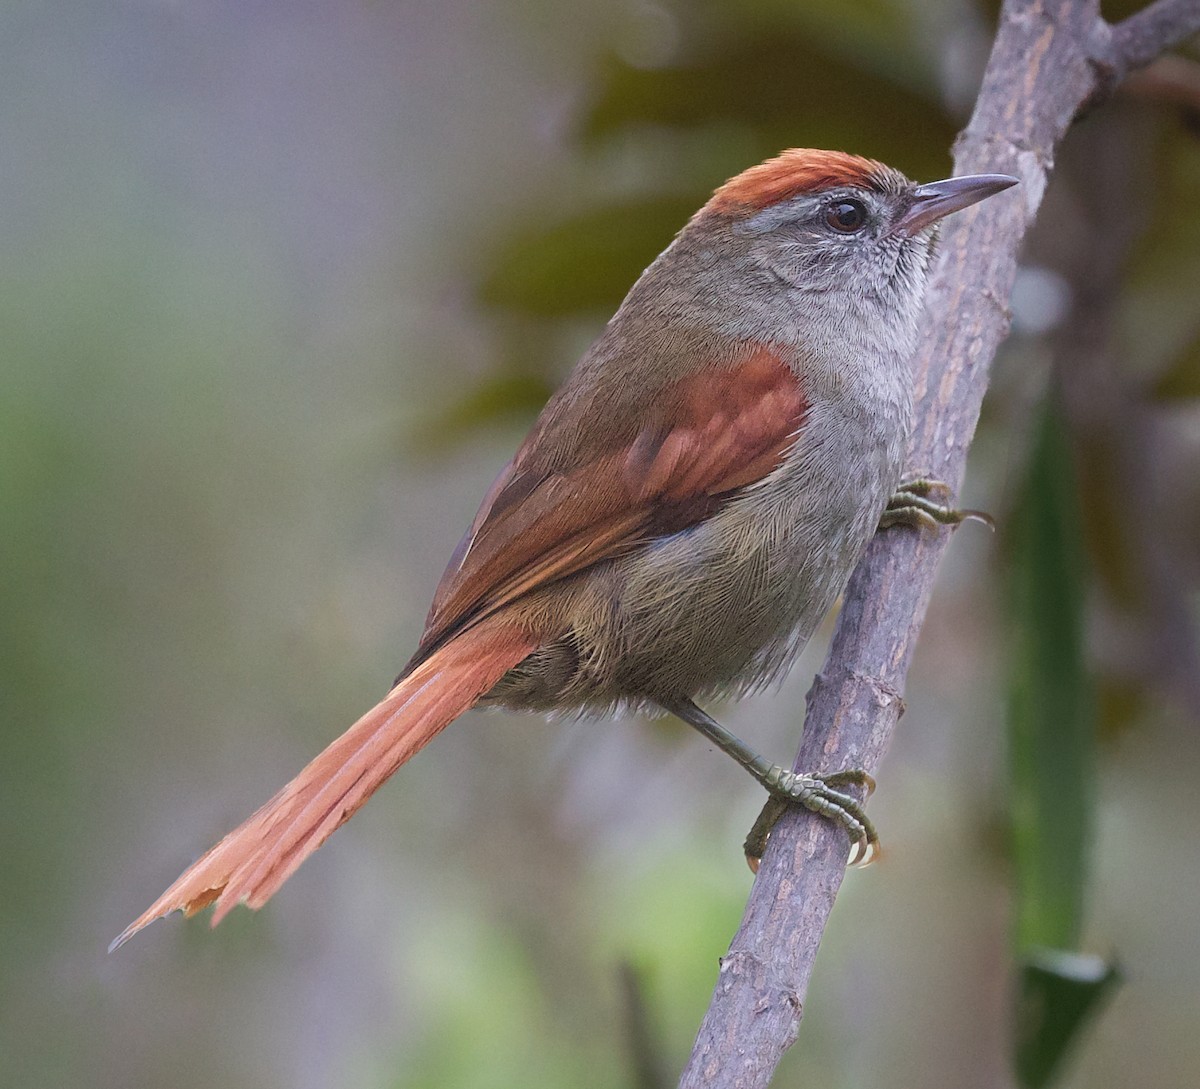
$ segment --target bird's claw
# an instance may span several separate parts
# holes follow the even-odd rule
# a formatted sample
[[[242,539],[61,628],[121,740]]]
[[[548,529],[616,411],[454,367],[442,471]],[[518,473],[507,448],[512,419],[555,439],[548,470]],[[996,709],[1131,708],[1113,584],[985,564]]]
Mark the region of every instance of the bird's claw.
[[[781,768],[765,784],[771,795],[746,839],[744,849],[751,870],[756,872],[771,831],[784,811],[791,805],[799,805],[834,821],[847,830],[852,845],[848,865],[870,864],[880,853],[879,838],[873,824],[856,798],[838,788],[849,786],[865,787],[868,797],[875,789],[875,780],[862,769],[852,769],[827,775],[798,774]]]
[[[881,530],[900,524],[917,528],[923,527],[956,526],[967,520],[977,521],[994,531],[995,523],[991,516],[979,510],[954,508],[947,503],[952,491],[945,482],[931,478],[919,477],[901,483],[889,501],[880,520]]]

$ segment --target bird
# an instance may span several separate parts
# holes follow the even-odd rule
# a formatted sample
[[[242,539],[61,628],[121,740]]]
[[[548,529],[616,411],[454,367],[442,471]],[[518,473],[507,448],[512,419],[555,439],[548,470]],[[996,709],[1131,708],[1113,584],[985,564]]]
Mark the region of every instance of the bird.
[[[1016,184],[1005,174],[981,174],[919,185],[884,163],[840,151],[791,148],[723,183],[644,272],[534,423],[526,439],[492,484],[439,581],[417,649],[386,694],[252,816],[198,859],[112,943],[114,949],[155,919],[180,909],[189,916],[211,905],[213,927],[239,902],[257,910],[394,772],[456,718],[479,704],[531,711],[601,712],[622,708],[678,716],[740,762],[767,790],[776,814],[784,804],[802,804],[841,823],[853,848],[870,848],[879,838],[850,787],[869,780],[858,770],[823,776],[794,773],[755,753],[701,708],[700,700],[748,694],[780,678],[834,604],[876,529],[899,524],[955,525],[970,514],[941,503],[942,484],[904,477],[906,448],[913,421],[913,356],[940,219]],[[756,827],[758,854],[770,827]]]

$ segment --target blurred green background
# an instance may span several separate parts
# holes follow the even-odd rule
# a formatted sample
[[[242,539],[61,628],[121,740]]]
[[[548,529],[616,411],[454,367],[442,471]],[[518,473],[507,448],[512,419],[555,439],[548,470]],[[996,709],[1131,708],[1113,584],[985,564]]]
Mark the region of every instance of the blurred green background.
[[[926,181],[949,173],[949,143],[970,110],[996,13],[961,0],[662,2],[591,0],[30,3],[0,7],[0,901],[0,1083],[25,1087],[596,1087],[674,1084],[751,883],[739,845],[761,802],[749,779],[680,726],[471,715],[440,738],[256,915],[239,911],[214,934],[199,920],[161,922],[110,958],[105,945],[194,857],[260,803],[379,695],[410,652],[441,567],[492,475],[637,273],[720,180],[787,145],[831,146],[879,157]],[[1200,746],[1196,619],[1200,594],[1200,66],[1194,50],[1140,79],[1069,135],[1026,257],[963,499],[998,516],[996,536],[967,525],[952,545],[911,675],[906,714],[871,806],[888,854],[846,880],[780,1086],[1010,1086],[1016,1059],[1026,1085],[1046,1078],[1028,1048],[1043,997],[1021,962],[1045,944],[1118,962],[1124,979],[1060,1073],[1068,1087],[1194,1086],[1200,1066]],[[769,753],[791,758],[820,638],[779,693],[720,709],[729,724]]]

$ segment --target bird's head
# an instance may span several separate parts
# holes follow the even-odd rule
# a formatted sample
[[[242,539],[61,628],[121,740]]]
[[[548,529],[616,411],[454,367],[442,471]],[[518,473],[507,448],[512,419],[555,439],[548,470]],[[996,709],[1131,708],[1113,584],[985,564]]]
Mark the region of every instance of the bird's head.
[[[868,305],[904,306],[922,297],[939,220],[1016,184],[1016,178],[995,174],[969,176],[918,185],[897,170],[876,161],[840,152],[793,148],[734,177],[718,189],[693,222],[699,228],[725,234],[742,254],[748,256],[768,281],[805,295],[850,293]]]

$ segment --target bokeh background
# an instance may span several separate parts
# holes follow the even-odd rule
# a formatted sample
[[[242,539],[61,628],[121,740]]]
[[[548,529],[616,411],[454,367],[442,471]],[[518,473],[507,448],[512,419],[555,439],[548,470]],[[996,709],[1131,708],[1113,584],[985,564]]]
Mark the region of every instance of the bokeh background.
[[[963,0],[712,0],[464,0],[11,2],[0,14],[0,1084],[25,1087],[593,1087],[674,1084],[751,883],[739,846],[761,800],[748,778],[680,725],[469,715],[408,766],[257,915],[238,911],[218,931],[173,917],[109,957],[106,945],[194,857],[260,803],[379,695],[411,651],[440,568],[496,469],[639,270],[724,177],[788,145],[831,146],[876,156],[924,180],[944,176],[986,58],[995,11]],[[995,536],[968,524],[953,541],[910,679],[907,710],[871,807],[888,847],[883,862],[848,876],[818,963],[800,1037],[777,1077],[779,1086],[1010,1086],[1023,955],[1045,940],[1120,964],[1122,977],[1063,1069],[1060,1084],[1194,1086],[1200,1066],[1200,739],[1196,623],[1200,569],[1200,65],[1195,48],[1135,82],[1070,134],[1027,254],[963,499],[998,516]],[[779,692],[719,710],[765,751],[791,758],[826,630]]]

